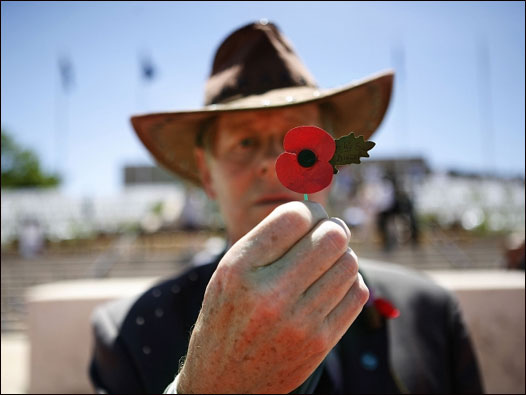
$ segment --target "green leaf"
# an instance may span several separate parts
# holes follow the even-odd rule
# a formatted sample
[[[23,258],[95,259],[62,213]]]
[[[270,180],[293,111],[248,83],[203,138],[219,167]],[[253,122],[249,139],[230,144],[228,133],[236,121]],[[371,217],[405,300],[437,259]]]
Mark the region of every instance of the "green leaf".
[[[360,164],[360,157],[369,157],[368,151],[374,147],[375,143],[371,141],[365,141],[362,135],[357,137],[352,131],[351,133],[347,135],[335,140],[336,146],[335,152],[332,159],[328,162],[333,165],[336,174],[337,170],[334,166],[338,166],[350,164]]]

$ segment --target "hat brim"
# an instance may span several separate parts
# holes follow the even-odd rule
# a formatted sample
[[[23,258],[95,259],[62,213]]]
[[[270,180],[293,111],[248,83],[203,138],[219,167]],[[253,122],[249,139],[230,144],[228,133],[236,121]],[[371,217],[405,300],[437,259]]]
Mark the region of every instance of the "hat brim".
[[[200,185],[201,183],[194,155],[194,148],[196,144],[196,137],[204,123],[214,117],[224,113],[265,111],[271,109],[290,107],[298,107],[311,103],[330,103],[334,138],[353,132],[358,135],[363,135],[367,141],[379,126],[387,110],[391,95],[394,76],[393,71],[386,71],[335,89],[324,90],[308,87],[295,87],[273,90],[260,95],[251,96],[221,104],[210,105],[198,110],[158,113],[132,116],[131,121],[134,129],[142,142],[160,165],[185,179]]]

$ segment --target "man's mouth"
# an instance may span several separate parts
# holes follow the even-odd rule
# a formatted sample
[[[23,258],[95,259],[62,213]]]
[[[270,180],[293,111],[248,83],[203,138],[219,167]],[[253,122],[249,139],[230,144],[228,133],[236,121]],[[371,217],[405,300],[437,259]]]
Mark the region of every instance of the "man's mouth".
[[[261,198],[255,201],[256,206],[257,205],[279,205],[298,200],[297,198],[286,195],[269,195]]]

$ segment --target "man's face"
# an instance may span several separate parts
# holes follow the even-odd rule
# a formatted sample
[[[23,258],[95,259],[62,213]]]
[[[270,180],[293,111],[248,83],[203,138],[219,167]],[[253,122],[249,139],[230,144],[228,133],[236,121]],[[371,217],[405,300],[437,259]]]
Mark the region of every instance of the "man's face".
[[[212,145],[212,153],[207,153],[202,149],[197,149],[196,154],[205,190],[209,196],[217,201],[226,225],[230,240],[235,242],[255,226],[275,208],[280,205],[293,200],[303,200],[303,195],[289,190],[280,183],[275,172],[275,161],[283,149],[283,140],[286,133],[294,127],[304,125],[314,125],[321,126],[319,108],[315,105],[292,109],[271,110],[254,113],[223,114],[218,118]],[[309,195],[309,199],[326,205],[329,187],[317,193]]]

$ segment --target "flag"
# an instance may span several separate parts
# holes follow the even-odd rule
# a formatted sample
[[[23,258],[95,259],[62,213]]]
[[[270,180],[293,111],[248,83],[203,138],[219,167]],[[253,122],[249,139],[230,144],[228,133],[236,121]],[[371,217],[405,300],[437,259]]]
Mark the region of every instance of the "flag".
[[[61,79],[62,88],[63,88],[65,92],[69,92],[73,85],[74,80],[73,75],[73,67],[70,58],[66,56],[60,57],[58,62],[60,75]]]
[[[142,56],[140,60],[141,76],[144,80],[149,81],[153,80],[155,78],[156,74],[156,69],[150,57],[146,56]]]

